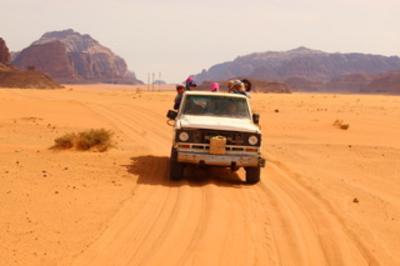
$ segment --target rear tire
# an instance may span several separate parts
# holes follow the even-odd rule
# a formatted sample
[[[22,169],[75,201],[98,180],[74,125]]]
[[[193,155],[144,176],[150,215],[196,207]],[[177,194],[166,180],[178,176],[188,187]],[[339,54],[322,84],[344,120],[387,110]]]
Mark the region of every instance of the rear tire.
[[[184,168],[184,164],[178,162],[177,159],[177,151],[174,149],[173,148],[171,152],[170,163],[170,171],[169,176],[170,180],[174,181],[178,181],[182,179],[183,179]]]
[[[261,168],[259,167],[247,167],[245,168],[246,174],[246,183],[253,184],[258,183],[260,180],[260,174]]]

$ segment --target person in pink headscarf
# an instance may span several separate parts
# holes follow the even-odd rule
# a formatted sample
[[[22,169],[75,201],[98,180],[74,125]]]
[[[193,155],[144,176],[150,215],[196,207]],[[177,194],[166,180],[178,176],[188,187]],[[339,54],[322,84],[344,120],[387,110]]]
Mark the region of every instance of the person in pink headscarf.
[[[185,85],[185,90],[187,91],[196,90],[194,89],[198,86],[197,85],[193,78],[192,77],[188,77],[185,82],[186,86]]]
[[[211,91],[214,92],[218,92],[219,90],[219,86],[220,88],[219,83],[215,82],[213,83],[211,83]]]
[[[187,84],[191,81],[193,81],[193,78],[192,77],[188,77],[185,82],[185,84]]]

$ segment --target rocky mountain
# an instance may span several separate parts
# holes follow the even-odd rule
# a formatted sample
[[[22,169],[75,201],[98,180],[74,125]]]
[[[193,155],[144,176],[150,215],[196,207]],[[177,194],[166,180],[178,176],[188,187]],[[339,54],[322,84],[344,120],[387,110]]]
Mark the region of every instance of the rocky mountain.
[[[5,42],[1,37],[0,40],[0,88],[32,88],[49,89],[62,88],[62,86],[51,78],[48,74],[32,69],[24,71],[19,70],[18,68],[9,64],[10,59],[11,55]]]
[[[374,75],[392,71],[400,70],[400,59],[397,55],[389,57],[378,55],[355,53],[344,54],[338,53],[328,53],[303,47],[300,47],[296,49],[284,52],[273,52],[255,53],[243,56],[239,56],[235,60],[215,65],[192,77],[199,83],[204,81],[223,80],[227,80],[233,77],[245,78],[261,80],[277,80],[287,82],[294,90],[307,91],[358,92],[364,91],[369,88],[374,88],[368,85],[373,79]]]
[[[47,73],[60,83],[95,83],[138,84],[143,82],[136,79],[135,75],[129,72],[126,62],[120,57],[114,54],[110,49],[103,46],[97,41],[87,34],[83,35],[70,29],[69,30],[50,32],[46,33],[38,40],[34,42],[27,48],[16,54],[12,64],[22,69],[34,68]]]
[[[337,77],[332,79],[328,82],[322,85],[320,90],[328,92],[334,92],[355,93],[359,93],[363,91],[374,79],[377,75],[365,73],[353,73],[355,74],[350,74]]]
[[[286,79],[286,82],[291,85],[294,89],[291,91],[301,91],[316,92],[320,91],[324,84],[323,82],[320,82],[304,78],[297,77],[294,77]]]
[[[55,81],[47,74],[39,71],[31,70],[26,70],[24,71],[12,69],[10,71],[9,69],[5,71],[0,71],[0,87],[5,88],[18,88],[27,89],[31,88],[40,89],[57,89],[64,87]],[[1,63],[0,68],[1,70]]]
[[[163,80],[154,80],[152,83],[152,85],[166,85],[167,83]]]
[[[374,78],[371,82],[362,89],[361,88],[361,92],[365,93],[365,92],[369,93],[373,92],[374,93],[378,93],[393,94],[400,95],[400,71],[395,71],[391,72],[383,73]]]
[[[9,64],[10,60],[10,53],[5,41],[4,40],[3,38],[0,38],[0,63],[5,64]]]

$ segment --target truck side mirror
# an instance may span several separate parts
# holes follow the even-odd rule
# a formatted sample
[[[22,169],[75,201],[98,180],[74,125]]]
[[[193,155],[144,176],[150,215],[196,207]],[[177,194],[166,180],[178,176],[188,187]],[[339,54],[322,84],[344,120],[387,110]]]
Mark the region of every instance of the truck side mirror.
[[[167,117],[172,120],[176,120],[174,119],[176,118],[178,113],[177,112],[172,110],[168,110]]]
[[[260,116],[260,114],[253,114],[252,119],[253,117],[253,123],[255,124],[259,124]]]

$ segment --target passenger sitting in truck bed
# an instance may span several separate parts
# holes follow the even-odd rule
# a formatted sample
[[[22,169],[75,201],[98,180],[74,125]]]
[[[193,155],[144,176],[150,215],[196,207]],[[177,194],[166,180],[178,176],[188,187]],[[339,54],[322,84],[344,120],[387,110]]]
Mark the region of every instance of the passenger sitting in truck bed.
[[[185,90],[185,87],[182,85],[177,85],[176,88],[177,94],[174,100],[174,110],[178,110],[179,109],[182,97],[183,94]]]
[[[191,78],[189,78],[186,80],[186,84],[185,89],[187,91],[192,91],[196,90],[197,85],[195,81]]]
[[[244,85],[246,94],[246,96],[250,98],[252,97],[250,92],[252,88],[252,83],[247,79],[243,79],[241,80]]]
[[[215,82],[214,82],[212,83],[211,84],[211,91],[214,92],[218,92],[219,90],[219,86],[220,88],[219,83]]]
[[[233,80],[233,81],[229,87],[228,93],[229,92],[239,94],[245,95],[245,96],[249,97],[249,96],[245,90],[245,88],[244,83],[239,80]]]

